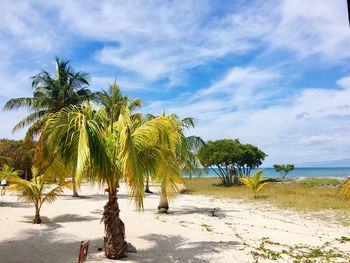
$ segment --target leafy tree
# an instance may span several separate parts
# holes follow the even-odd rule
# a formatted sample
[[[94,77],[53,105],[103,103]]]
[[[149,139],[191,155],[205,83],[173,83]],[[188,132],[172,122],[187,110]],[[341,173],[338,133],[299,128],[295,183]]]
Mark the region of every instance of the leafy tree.
[[[289,172],[293,170],[294,170],[294,164],[285,164],[287,165],[274,164],[273,166],[276,171],[280,173],[283,179],[285,179]]]
[[[253,175],[254,176],[250,177],[245,176],[241,178],[241,180],[243,183],[245,185],[254,192],[254,197],[255,199],[257,197],[257,193],[265,186],[268,184],[261,176],[261,175],[263,171],[261,168],[261,170],[257,170]]]
[[[41,222],[40,212],[42,205],[46,202],[51,203],[57,199],[62,192],[62,188],[67,187],[71,187],[71,182],[64,182],[54,187],[47,190],[44,185],[48,182],[48,175],[44,174],[40,176],[37,175],[37,171],[33,168],[33,179],[30,181],[28,181],[19,177],[19,172],[12,169],[7,166],[5,169],[7,171],[0,172],[4,177],[8,178],[11,183],[8,189],[16,192],[19,199],[29,203],[33,203],[35,208],[35,215],[33,220],[34,224],[40,224]]]
[[[32,78],[33,97],[26,97],[10,99],[4,106],[4,110],[11,110],[23,108],[27,108],[31,113],[15,125],[13,132],[25,127],[25,126],[29,126],[25,140],[26,143],[32,140],[34,136],[42,134],[41,133],[42,128],[46,121],[52,113],[58,112],[62,109],[70,105],[79,105],[84,101],[94,98],[94,96],[87,87],[89,83],[87,79],[88,75],[83,72],[75,72],[69,65],[69,61],[60,60],[57,56],[56,59],[56,70],[54,78],[47,71],[43,70]],[[44,147],[45,138],[40,136],[35,152],[34,159],[34,166],[41,170],[45,170],[49,163],[44,161],[42,150]],[[73,190],[73,196],[78,196],[75,185],[75,181],[74,174],[72,174]]]
[[[0,159],[0,167],[5,164],[10,164],[17,170],[23,170],[23,177],[28,180],[32,177],[31,171],[32,161],[34,153],[35,142],[29,144],[29,145],[25,146],[22,140],[18,141],[14,140],[0,139],[0,154],[7,159]]]
[[[107,258],[118,259],[124,257],[126,248],[125,235],[125,227],[119,215],[119,208],[117,195],[120,180],[124,180],[128,186],[129,192],[139,209],[143,207],[144,187],[144,177],[145,173],[158,173],[165,167],[169,169],[179,170],[173,153],[166,145],[160,145],[161,138],[181,138],[181,131],[176,121],[169,117],[163,116],[155,118],[146,122],[136,122],[133,118],[134,114],[130,110],[130,104],[127,100],[121,107],[117,121],[112,120],[105,107],[95,110],[87,103],[80,106],[70,106],[51,116],[44,128],[44,132],[48,142],[47,146],[50,153],[56,153],[67,166],[74,167],[78,182],[86,175],[90,180],[103,185],[107,184],[108,194],[108,201],[105,206],[102,219],[105,225],[104,249]]]
[[[198,155],[200,161],[203,166],[209,168],[217,174],[225,186],[236,185],[241,184],[240,177],[245,176],[250,176],[251,170],[260,166],[267,155],[257,147],[249,144],[241,144],[239,140],[223,139],[222,140],[210,141],[203,147],[199,150]]]

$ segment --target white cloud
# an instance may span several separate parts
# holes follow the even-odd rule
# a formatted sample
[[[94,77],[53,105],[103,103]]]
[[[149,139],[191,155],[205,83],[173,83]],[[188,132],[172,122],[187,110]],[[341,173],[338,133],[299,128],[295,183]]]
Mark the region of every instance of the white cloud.
[[[84,2],[60,1],[56,3],[61,10],[61,19],[71,30],[87,38],[113,42],[95,55],[98,61],[116,66],[128,71],[135,72],[147,80],[154,80],[175,74],[229,54],[239,54],[257,48],[258,38],[264,35],[271,25],[269,20],[264,19],[267,8],[259,8],[260,13],[255,12],[258,7],[254,6],[246,12],[244,6],[221,17],[212,17],[210,1],[189,1],[184,4],[180,4],[176,1],[171,2],[159,1],[145,3],[137,2],[127,2],[123,3],[110,1],[98,2]],[[77,9],[80,15],[76,16]]]
[[[292,74],[303,74],[302,69],[285,69],[284,62],[297,65],[300,61],[324,68],[339,64],[346,76],[347,60],[350,56],[350,39],[345,0],[281,0],[234,1],[226,7],[219,7],[211,1],[151,1],[146,4],[140,1],[49,1],[39,0],[35,1],[2,1],[0,13],[0,104],[11,97],[26,96],[31,94],[29,77],[43,68],[50,69],[53,56],[61,52],[72,53],[78,49],[74,42],[100,43],[93,54],[79,54],[84,57],[76,62],[85,66],[92,75],[92,88],[107,88],[107,84],[115,80],[104,69],[109,66],[116,67],[123,77],[118,81],[123,89],[134,91],[142,88],[157,87],[159,94],[163,88],[152,84],[165,78],[165,88],[180,84],[193,85],[185,78],[190,70],[202,65],[210,67],[215,62],[230,70],[220,79],[214,83],[209,69],[205,81],[213,84],[196,91],[184,93],[178,97],[162,101],[154,101],[145,108],[145,112],[159,113],[164,110],[198,118],[198,126],[195,132],[206,138],[239,137],[244,141],[257,144],[270,154],[270,160],[298,162],[318,159],[320,155],[325,159],[335,159],[349,156],[350,133],[349,128],[350,104],[347,100],[350,96],[350,78],[344,78],[338,81],[337,86],[326,89],[298,87],[295,91],[290,84]],[[25,113],[0,113],[0,136],[11,137],[10,129]],[[162,93],[160,97],[167,97]]]
[[[187,1],[185,5],[175,1],[157,1],[145,3],[131,1],[127,2],[109,1],[98,2],[94,1],[55,1],[56,8],[60,11],[60,22],[66,26],[72,32],[87,39],[105,41],[109,43],[96,53],[96,58],[99,62],[119,67],[122,70],[135,73],[148,81],[177,76],[189,69],[229,55],[245,54],[250,51],[260,48],[270,50],[270,55],[278,49],[290,51],[305,59],[315,55],[332,63],[350,57],[350,52],[347,46],[350,41],[345,0],[326,1],[313,0],[255,1],[247,3],[243,1],[219,16],[215,16],[215,10],[216,6],[209,1]]]
[[[224,78],[210,87],[198,92],[204,94],[209,89],[211,99],[189,96],[187,100],[177,98],[172,101],[162,102],[154,102],[145,109],[158,114],[163,108],[170,112],[174,112],[183,117],[188,116],[193,116],[198,118],[197,128],[191,132],[197,134],[206,139],[231,138],[239,138],[244,142],[256,144],[269,154],[266,164],[269,165],[273,162],[300,162],[317,160],[321,158],[325,160],[343,158],[350,155],[350,108],[348,100],[350,96],[350,77],[340,79],[337,83],[340,87],[327,89],[311,88],[293,93],[289,92],[286,98],[281,100],[276,100],[268,105],[260,105],[255,97],[255,93],[246,93],[243,102],[255,101],[255,107],[237,107],[235,97],[236,93],[240,93],[242,87],[230,89],[230,72],[250,72],[251,84],[250,89],[254,90],[260,86],[264,86],[280,74],[268,70],[270,78],[260,78],[266,71],[257,69],[235,68],[228,73]],[[239,78],[231,79],[233,87],[239,82]],[[222,83],[226,83],[224,88],[217,89]],[[242,84],[247,83],[243,80]]]
[[[267,41],[271,44],[271,49],[280,48],[293,51],[302,58],[305,58],[316,55],[321,59],[334,62],[338,60],[345,59],[350,57],[350,49],[348,48],[350,41],[349,26],[347,14],[347,6],[346,1],[340,0],[310,0],[306,1],[302,0],[284,0],[277,6],[275,15],[278,22],[272,32],[266,36]]]

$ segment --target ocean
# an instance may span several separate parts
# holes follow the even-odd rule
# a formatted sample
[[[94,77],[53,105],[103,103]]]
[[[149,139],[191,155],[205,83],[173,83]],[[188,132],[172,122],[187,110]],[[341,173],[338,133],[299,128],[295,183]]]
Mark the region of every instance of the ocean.
[[[333,168],[327,168],[321,167],[323,168],[296,168],[287,175],[287,178],[310,177],[322,177],[341,178],[345,178],[349,176],[350,176],[350,167],[340,168],[341,167]],[[262,175],[264,177],[269,177],[276,178],[281,177],[280,174],[275,171],[274,168],[260,168],[258,169],[263,169],[264,171]],[[202,176],[203,177],[215,177],[217,176],[214,171],[213,172],[210,168],[207,172],[203,169],[200,175],[198,174],[192,174],[192,177]],[[255,170],[252,170],[251,174],[253,174]],[[188,175],[184,175],[184,177],[188,177]]]

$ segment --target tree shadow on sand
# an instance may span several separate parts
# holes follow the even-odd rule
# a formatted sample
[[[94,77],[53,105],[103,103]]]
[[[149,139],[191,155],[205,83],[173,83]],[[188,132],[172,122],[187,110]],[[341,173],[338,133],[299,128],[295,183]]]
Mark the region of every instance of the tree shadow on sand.
[[[107,202],[108,200],[108,195],[106,194],[102,194],[84,195],[79,195],[78,197],[74,197],[70,194],[64,194],[59,197],[63,200],[75,200],[86,199],[89,201],[103,201]],[[130,197],[126,194],[119,194],[117,195],[118,199],[125,199]]]
[[[42,221],[41,225],[47,226],[46,227],[41,230],[43,231],[49,232],[63,227],[64,226],[59,223],[80,222],[87,221],[91,221],[95,220],[99,221],[102,220],[98,217],[88,216],[80,216],[76,214],[65,214],[51,218],[45,217],[47,216],[41,216]],[[24,220],[19,221],[21,222],[31,224],[33,224],[33,220],[34,216],[23,216]]]
[[[30,229],[22,233],[14,239],[6,240],[0,242],[0,248],[1,262],[12,263],[24,262],[29,263],[62,263],[77,262],[81,240],[77,240],[75,236],[67,234],[64,236],[57,237],[52,231],[43,231],[43,229]],[[235,241],[223,242],[206,241],[196,242],[190,242],[178,235],[161,235],[153,234],[142,237],[144,240],[153,243],[152,247],[145,249],[141,249],[136,253],[130,253],[129,256],[121,261],[145,262],[154,263],[181,262],[189,262],[193,263],[206,262],[215,262],[215,255],[226,250],[239,249],[241,243]],[[102,235],[100,239],[94,239],[90,240],[89,253],[88,262],[119,262],[117,261],[109,260],[104,256],[103,252],[99,252],[97,249],[103,246]]]
[[[61,215],[54,217],[50,219],[50,222],[55,223],[61,223],[74,222],[91,221],[95,220],[99,220],[101,219],[96,217],[90,216],[81,216],[77,214],[65,214]]]
[[[21,233],[21,236],[15,238],[17,240],[6,240],[0,243],[0,262],[13,263],[23,262],[30,263],[64,263],[77,262],[79,253],[80,243],[83,240],[77,240],[73,235],[66,235],[63,240],[52,233],[47,231],[41,231],[44,229],[31,229]],[[102,235],[100,239],[90,240],[89,254],[92,253],[97,252],[97,248],[102,246]]]
[[[32,207],[28,204],[23,202],[15,201],[11,202],[5,201],[0,201],[0,207],[6,207],[19,208],[17,207],[26,208],[30,208]]]
[[[239,210],[229,209],[223,209],[219,207],[202,207],[188,206],[184,206],[180,208],[182,209],[170,210],[169,209],[169,214],[180,215],[184,215],[199,214],[212,216],[225,217],[226,217],[226,213],[236,212],[240,212]]]
[[[227,250],[238,249],[242,244],[236,241],[222,242],[208,241],[194,242],[190,242],[178,235],[164,235],[152,234],[141,238],[147,241],[153,243],[152,247],[144,250],[140,250],[135,254],[129,254],[129,256],[126,260],[131,260],[137,262],[168,263],[166,262],[189,262],[193,263],[206,262],[215,262],[210,259],[222,251]]]

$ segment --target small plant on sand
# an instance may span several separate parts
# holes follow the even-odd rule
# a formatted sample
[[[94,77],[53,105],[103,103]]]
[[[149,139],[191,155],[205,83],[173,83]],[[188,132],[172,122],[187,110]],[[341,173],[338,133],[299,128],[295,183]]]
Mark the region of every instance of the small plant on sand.
[[[30,181],[28,181],[19,177],[18,172],[12,172],[11,174],[7,174],[7,177],[11,183],[9,190],[15,191],[18,195],[18,199],[22,200],[28,203],[33,203],[35,207],[35,215],[33,220],[34,224],[40,224],[41,222],[40,212],[42,205],[46,202],[51,203],[57,199],[62,192],[62,188],[72,188],[71,182],[64,182],[52,188],[46,186],[48,179],[48,175],[46,174],[39,176],[36,169],[32,170],[33,175],[33,179]]]
[[[314,246],[305,245],[301,244],[292,245],[288,245],[270,241],[269,238],[263,238],[259,246],[254,248],[251,252],[255,261],[253,262],[260,262],[260,260],[279,260],[278,262],[308,263],[348,262],[348,261],[350,254],[339,249],[337,246],[339,243],[343,243],[342,238],[333,240],[332,242],[325,242],[323,245],[314,247]]]
[[[242,183],[246,185],[247,187],[253,191],[254,191],[254,198],[258,197],[257,196],[257,192],[259,192],[262,188],[268,184],[261,176],[263,170],[257,170],[252,177],[248,177],[246,176],[241,179]]]
[[[213,232],[213,230],[211,226],[207,224],[202,224],[201,226],[205,228],[207,230],[205,231],[212,232]]]

